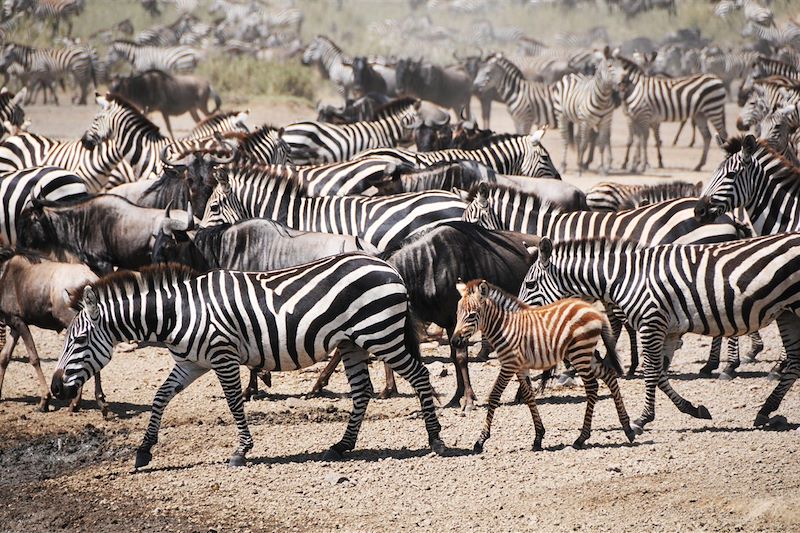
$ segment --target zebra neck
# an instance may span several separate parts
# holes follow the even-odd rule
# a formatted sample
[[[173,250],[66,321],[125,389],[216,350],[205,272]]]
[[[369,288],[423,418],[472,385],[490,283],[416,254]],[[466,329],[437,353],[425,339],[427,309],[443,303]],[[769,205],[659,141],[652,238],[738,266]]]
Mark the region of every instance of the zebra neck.
[[[498,295],[496,291],[492,291],[487,299],[484,300],[479,330],[480,329],[483,336],[495,347],[504,344],[506,325],[518,314],[519,310],[512,310],[506,305],[504,301],[495,301]]]
[[[105,294],[105,300],[101,305],[101,316],[113,341],[122,342],[131,340],[161,342],[173,347],[187,325],[179,325],[176,309],[180,308],[180,293],[173,286],[171,291],[161,287],[138,285],[121,288],[110,294]],[[200,316],[194,318],[200,321]]]
[[[506,104],[512,103],[516,96],[518,96],[520,92],[520,88],[522,84],[522,80],[511,71],[506,71],[503,76],[503,83],[499,86],[499,92],[501,97]]]
[[[746,202],[744,206],[758,235],[772,234],[780,232],[800,230],[800,175],[790,168],[782,158],[761,146],[755,156],[761,167],[761,171],[756,173],[753,177],[751,200]]]
[[[621,308],[630,297],[628,293],[638,288],[634,284],[625,282],[629,279],[638,278],[639,258],[632,254],[635,244],[631,243],[610,241],[603,239],[594,239],[587,241],[568,244],[556,255],[555,250],[552,262],[553,276],[562,284],[561,297],[590,297],[608,303],[618,304]]]

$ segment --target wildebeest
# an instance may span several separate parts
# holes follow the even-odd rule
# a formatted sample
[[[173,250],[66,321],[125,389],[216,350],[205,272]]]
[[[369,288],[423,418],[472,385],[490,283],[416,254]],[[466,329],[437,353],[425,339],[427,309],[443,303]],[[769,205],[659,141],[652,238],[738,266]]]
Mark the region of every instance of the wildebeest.
[[[508,292],[517,293],[526,274],[536,256],[529,253],[527,247],[536,245],[539,237],[515,232],[487,230],[471,223],[457,221],[444,223],[426,232],[413,236],[399,249],[386,252],[380,256],[398,271],[407,287],[411,309],[417,318],[443,327],[451,339],[455,327],[456,309],[460,296],[455,287],[459,279],[472,279],[476,276],[488,279]],[[472,409],[476,398],[471,385],[467,365],[467,347],[451,348],[451,358],[456,367],[457,390],[447,406],[457,407],[463,398],[465,409]],[[319,390],[338,362],[333,358],[320,377],[313,390]],[[394,378],[387,373],[387,384],[380,396],[385,398],[394,391]]]
[[[335,124],[348,124],[360,121],[371,121],[376,119],[376,110],[388,104],[391,100],[388,96],[376,93],[369,93],[355,100],[346,100],[344,106],[338,107],[329,104],[327,105],[317,104],[317,121]]]
[[[39,356],[29,326],[59,331],[67,327],[77,312],[70,306],[72,294],[98,278],[86,265],[54,262],[33,254],[16,252],[10,248],[0,248],[0,327],[11,326],[11,338],[0,352],[0,392],[12,353],[20,337],[24,342],[30,363],[35,369],[40,385],[41,396],[38,408],[47,412],[51,395],[40,365]],[[105,416],[107,409],[98,374],[95,380],[95,394],[98,405]],[[71,410],[77,410],[80,400],[80,395],[71,403]]]
[[[153,240],[161,226],[164,215],[162,210],[139,207],[120,197],[112,195],[100,195],[89,199],[71,203],[61,203],[45,202],[33,197],[30,206],[23,211],[18,222],[19,244],[22,248],[52,252],[65,251],[75,255],[95,273],[102,275],[112,272],[113,267],[137,268],[150,263]],[[191,207],[177,216],[185,221],[183,227],[188,227],[191,216]]]
[[[469,119],[470,115],[469,104],[471,94],[472,80],[468,72],[458,65],[444,67],[421,61],[415,61],[411,59],[399,59],[396,66],[397,88],[398,93],[410,95],[423,99],[454,110],[457,115],[461,115],[462,110]]]
[[[120,95],[135,104],[146,114],[153,111],[160,111],[171,136],[174,136],[168,116],[176,116],[189,112],[196,123],[202,121],[196,110],[200,110],[207,116],[216,112],[221,107],[221,99],[208,82],[195,76],[187,75],[174,75],[158,70],[149,70],[142,73],[114,79],[110,85],[110,92]],[[216,106],[211,112],[208,107],[208,101],[209,97],[213,98]]]
[[[354,85],[354,90],[359,94],[366,95],[372,93],[383,94],[389,96],[396,96],[396,85],[395,74],[393,70],[387,67],[379,68],[375,65],[370,64],[366,57],[362,56],[354,57],[351,63],[345,62],[345,65],[350,65],[353,71]]]

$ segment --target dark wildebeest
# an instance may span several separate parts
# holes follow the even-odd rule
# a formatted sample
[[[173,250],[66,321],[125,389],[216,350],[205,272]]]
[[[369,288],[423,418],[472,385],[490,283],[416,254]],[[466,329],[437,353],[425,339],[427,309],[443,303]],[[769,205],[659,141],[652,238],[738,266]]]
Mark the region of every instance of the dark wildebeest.
[[[485,63],[485,59],[480,56],[469,56],[462,58],[454,54],[455,59],[460,62],[465,71],[469,74],[473,83],[472,88],[473,94],[478,98],[481,108],[481,116],[484,128],[490,129],[491,105],[493,101],[502,101],[497,89],[493,88],[482,90],[477,89],[474,85],[474,81],[479,71]]]
[[[463,112],[469,119],[470,115],[469,105],[472,88],[472,80],[469,74],[459,65],[443,67],[425,62],[408,59],[399,59],[396,66],[397,88],[398,94],[411,95],[454,110],[458,117]]]
[[[455,286],[459,279],[474,279],[477,275],[513,294],[518,293],[522,282],[534,259],[526,247],[538,244],[538,237],[521,233],[502,231],[490,231],[470,223],[462,222],[447,222],[419,235],[412,236],[409,241],[398,250],[379,255],[398,271],[406,284],[411,308],[416,317],[426,322],[433,322],[446,330],[450,339],[454,330],[457,304],[460,298]],[[457,407],[463,398],[465,409],[472,409],[475,399],[468,372],[466,347],[456,348],[451,346],[451,358],[456,367],[457,390],[447,406]],[[334,357],[320,376],[313,390],[320,390],[339,361]],[[395,391],[393,376],[388,372],[386,387],[379,397],[387,397]]]
[[[25,344],[30,364],[34,367],[40,384],[41,397],[38,408],[47,412],[51,395],[40,365],[39,356],[29,326],[58,331],[65,329],[76,315],[76,311],[70,306],[72,295],[90,283],[96,282],[98,278],[86,265],[53,262],[36,255],[16,252],[9,248],[0,248],[0,314],[1,326],[4,330],[6,323],[11,329],[11,340],[4,346],[0,345],[0,392],[12,353],[20,336]],[[107,413],[107,407],[100,383],[100,374],[96,375],[95,382],[95,397],[104,417]],[[78,410],[81,394],[71,404],[71,410]]]
[[[325,257],[355,251],[363,251],[377,256],[378,250],[358,237],[352,236],[300,231],[288,228],[274,221],[260,218],[244,220],[232,225],[228,224],[198,229],[192,238],[180,221],[173,220],[167,210],[153,246],[152,258],[154,263],[179,263],[203,272],[217,268],[245,271],[268,271],[291,267]],[[257,373],[252,371],[249,384],[244,394],[246,400],[258,392],[256,379]],[[270,384],[268,376],[263,376],[265,383]]]
[[[168,116],[176,116],[189,112],[196,123],[202,121],[197,112],[199,108],[207,117],[220,109],[221,103],[219,95],[213,90],[208,82],[195,76],[187,75],[175,75],[158,70],[149,70],[142,73],[123,78],[119,77],[113,80],[110,85],[110,92],[120,95],[138,107],[146,114],[153,111],[160,111],[163,117],[170,135],[174,137]],[[209,111],[208,106],[209,96],[214,99],[216,107],[213,111]]]
[[[53,253],[66,252],[74,255],[100,276],[111,273],[114,266],[133,269],[149,264],[154,237],[161,227],[164,216],[163,210],[139,207],[120,197],[112,195],[100,195],[89,199],[72,203],[60,203],[46,202],[33,198],[30,206],[23,210],[18,223],[19,238],[18,245],[23,248]],[[178,215],[184,228],[189,227],[192,217],[190,204],[189,210]]]
[[[334,124],[348,124],[360,121],[371,121],[376,119],[376,110],[388,104],[392,99],[385,95],[374,93],[370,93],[355,100],[347,100],[343,106],[338,108],[331,105],[327,105],[317,104],[317,110],[318,116],[316,121]]]
[[[353,87],[357,94],[366,95],[372,93],[383,94],[389,96],[396,96],[396,83],[388,83],[396,80],[388,80],[374,66],[370,64],[366,57],[358,56],[353,59],[351,63],[343,63],[351,65],[353,71],[354,85]]]
[[[418,151],[431,151],[447,149],[452,147],[453,129],[450,123],[450,115],[448,111],[424,102],[419,112],[419,118],[412,126],[414,133],[414,139],[416,147]]]

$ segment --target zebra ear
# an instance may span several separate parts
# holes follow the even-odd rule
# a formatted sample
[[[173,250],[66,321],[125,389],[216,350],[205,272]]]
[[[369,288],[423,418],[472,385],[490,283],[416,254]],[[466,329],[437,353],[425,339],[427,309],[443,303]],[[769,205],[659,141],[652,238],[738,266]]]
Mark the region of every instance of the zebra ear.
[[[102,95],[98,92],[96,92],[95,95],[96,101],[99,106],[103,109],[107,108],[109,104],[109,102],[106,97]]]
[[[489,292],[489,287],[488,283],[484,280],[482,280],[479,286],[479,293],[482,298],[486,298],[488,296]]]
[[[10,103],[11,107],[21,104],[24,100],[26,96],[27,92],[27,88],[23,87],[12,99]]]
[[[553,247],[552,242],[549,238],[543,237],[539,243],[539,259],[540,263],[544,266],[548,266],[551,256]]]
[[[83,301],[83,308],[88,311],[89,316],[91,317],[93,321],[97,321],[99,317],[98,297],[91,285],[87,285],[84,289],[82,303]]]
[[[742,145],[742,153],[741,158],[743,163],[748,165],[751,164],[753,154],[756,150],[757,146],[756,138],[752,135],[748,134],[744,139]]]
[[[461,297],[464,297],[466,293],[466,285],[462,282],[460,278],[459,279],[458,283],[456,283],[456,289],[459,293]]]
[[[533,146],[538,146],[541,142],[541,140],[546,130],[544,129],[539,129],[530,135],[530,141]]]

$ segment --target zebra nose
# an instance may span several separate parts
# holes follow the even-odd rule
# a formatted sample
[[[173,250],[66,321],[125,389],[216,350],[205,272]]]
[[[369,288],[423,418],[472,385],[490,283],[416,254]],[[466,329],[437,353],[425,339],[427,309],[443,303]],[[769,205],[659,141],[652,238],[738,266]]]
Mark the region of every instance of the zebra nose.
[[[455,348],[463,348],[465,343],[464,340],[463,335],[459,332],[454,332],[454,333],[450,341],[451,346]]]
[[[749,127],[745,125],[743,120],[742,117],[738,117],[736,122],[736,126],[739,131],[748,131]]]
[[[51,384],[51,392],[55,398],[62,400],[74,398],[77,394],[77,388],[73,385],[64,385],[63,378],[64,373],[63,369],[59,369],[54,373]]]
[[[706,221],[710,214],[710,210],[706,199],[699,199],[695,207],[695,218],[700,221]]]

